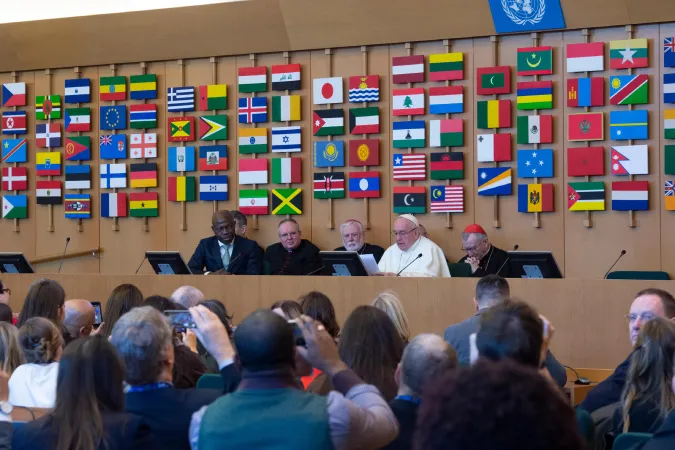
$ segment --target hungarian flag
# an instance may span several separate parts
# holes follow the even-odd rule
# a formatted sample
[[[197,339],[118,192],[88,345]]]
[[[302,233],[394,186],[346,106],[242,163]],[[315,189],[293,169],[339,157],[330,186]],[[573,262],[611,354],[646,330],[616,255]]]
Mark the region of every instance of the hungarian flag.
[[[195,201],[196,196],[195,193],[195,176],[176,176],[174,177],[168,177],[168,200],[174,202],[184,202]]]
[[[491,100],[487,101],[477,101],[477,128],[482,129],[511,128],[511,100]]]
[[[272,158],[271,162],[272,164],[272,183],[278,184],[295,183],[302,183],[302,158],[296,157],[282,157],[278,158]]]
[[[463,179],[464,175],[464,171],[463,152],[452,152],[446,153],[430,153],[430,179],[435,180],[442,180]]]
[[[240,67],[238,70],[238,92],[241,93],[266,92],[267,88],[267,67],[263,66],[259,67]]]
[[[476,93],[479,95],[486,95],[507,94],[511,93],[510,66],[498,66],[494,67],[478,68],[476,74],[477,82]]]
[[[604,140],[604,130],[603,125],[604,119],[602,111],[595,113],[586,113],[568,114],[568,141],[583,141]]]
[[[649,66],[648,61],[648,41],[645,37],[641,39],[621,40],[610,41],[610,69],[645,68]]]
[[[604,151],[603,147],[567,147],[567,154],[568,176],[600,176],[604,175]]]
[[[354,167],[363,166],[376,166],[380,164],[379,159],[379,139],[358,139],[349,141],[349,165]]]
[[[267,189],[243,189],[239,191],[239,211],[246,215],[265,215],[269,214],[268,191]]]
[[[158,192],[131,192],[129,195],[129,209],[131,217],[158,217]]]
[[[101,193],[101,217],[127,217],[127,194],[123,192],[118,193]]]
[[[198,87],[199,102],[198,106],[200,111],[222,110],[227,109],[227,85],[223,84],[216,85],[203,85]]]
[[[535,144],[552,143],[552,115],[531,115],[529,116],[519,116],[517,119],[517,144]]]
[[[168,142],[175,142],[194,141],[194,117],[190,116],[191,117],[172,117],[168,119],[169,129],[169,135]]]
[[[426,213],[426,188],[423,186],[395,186],[393,189],[393,212],[399,214],[422,214]]]
[[[70,161],[89,160],[91,159],[91,141],[89,136],[71,136],[65,138],[65,159]]]
[[[604,77],[593,77],[589,78],[567,79],[567,107],[581,107],[604,106]]]
[[[519,76],[542,75],[548,75],[552,74],[552,48],[549,46],[545,46],[541,47],[535,47],[517,48],[517,72]]]
[[[488,134],[478,135],[477,140],[477,161],[482,162],[494,162],[511,161],[511,136],[510,132],[505,134]]]
[[[344,172],[325,172],[321,173],[314,173],[313,177],[314,179],[313,186],[314,194],[314,198],[318,199],[341,198],[345,198],[345,189]]]
[[[442,119],[440,120],[430,120],[429,123],[430,139],[429,146],[432,147],[464,146],[463,135],[463,123],[462,119]]]
[[[594,42],[592,43],[581,43],[567,44],[566,49],[566,60],[567,72],[571,73],[597,71],[604,71],[604,42]]]

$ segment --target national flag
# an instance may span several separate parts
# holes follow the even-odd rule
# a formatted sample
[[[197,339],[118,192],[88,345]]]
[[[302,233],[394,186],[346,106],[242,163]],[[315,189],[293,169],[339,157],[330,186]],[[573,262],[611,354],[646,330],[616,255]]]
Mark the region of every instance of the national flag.
[[[675,67],[675,37],[665,37],[664,40],[663,50],[664,60],[664,67]]]
[[[100,130],[122,130],[126,128],[126,106],[123,105],[119,106],[100,106]]]
[[[477,68],[476,73],[477,82],[476,93],[479,95],[487,95],[510,94],[511,90],[510,70],[510,66],[496,66],[494,67]]]
[[[246,215],[265,215],[269,214],[268,193],[268,189],[248,189],[239,191],[239,211]]]
[[[272,202],[272,215],[281,215],[285,214],[292,215],[299,215],[303,213],[302,208],[303,192],[303,188],[287,188],[285,189],[273,189],[271,198]]]
[[[301,152],[301,126],[292,126],[290,127],[272,127],[272,152]]]
[[[664,181],[664,200],[665,210],[671,211],[675,211],[675,181]]]
[[[59,95],[49,95],[47,96],[36,96],[36,104],[35,108],[36,114],[36,119],[40,120],[57,119],[61,119],[61,103]]]
[[[531,212],[554,212],[553,203],[553,184],[518,184],[518,212],[528,213]]]
[[[86,103],[90,102],[90,78],[83,78],[79,79],[65,79],[65,96],[64,101],[69,104]]]
[[[531,82],[517,82],[517,110],[528,110],[551,109],[553,108],[553,81],[535,81]]]
[[[262,66],[260,67],[240,67],[238,70],[238,92],[241,93],[264,92],[267,90],[267,66]]]
[[[392,107],[394,116],[419,115],[425,115],[425,103],[424,88],[408,88],[406,89],[393,89],[392,93],[393,97]]]
[[[61,152],[36,152],[36,175],[41,176],[57,176],[61,175]]]
[[[168,142],[179,142],[194,141],[195,139],[194,135],[195,125],[194,117],[190,116],[188,117],[171,117],[168,119],[169,129],[169,133]]]
[[[552,115],[532,115],[528,116],[519,116],[517,119],[517,144],[535,144],[552,143],[553,139],[552,132]]]
[[[483,196],[508,195],[512,195],[512,169],[509,167],[498,167],[494,168],[478,168],[478,195]]]
[[[424,82],[424,55],[418,55],[414,56],[392,57],[392,82],[395,84],[399,84],[420,82]]]
[[[157,124],[157,112],[155,104],[141,104],[137,105],[129,105],[129,114],[130,128],[135,129],[139,129],[156,128]]]
[[[91,189],[91,165],[65,165],[65,189],[69,190],[86,189]]]
[[[168,177],[167,185],[168,195],[167,200],[173,202],[190,202],[196,200],[195,183],[195,176],[176,176],[174,177]]]
[[[587,141],[604,140],[604,127],[603,112],[597,112],[595,113],[584,113],[568,114],[568,141]]]
[[[268,146],[267,133],[267,128],[240,128],[238,141],[239,143],[239,154],[267,153]]]
[[[239,165],[239,185],[256,184],[268,184],[268,160],[264,158],[259,158],[257,159],[239,159],[238,163]]]
[[[112,76],[110,77],[100,77],[100,101],[111,101],[126,100],[126,76]]]
[[[272,96],[272,121],[275,122],[296,121],[301,120],[301,95],[290,95],[288,96]]]
[[[313,184],[314,198],[317,199],[344,198],[345,196],[345,191],[344,172],[319,172],[312,175],[314,180]]]
[[[393,132],[393,148],[421,148],[425,147],[425,124],[424,120],[419,120],[415,121],[392,122]]]
[[[568,176],[600,176],[604,175],[604,147],[567,147],[567,168]]]
[[[202,175],[199,179],[199,199],[202,201],[228,201],[228,175]]]
[[[426,213],[426,188],[423,186],[395,186],[393,189],[393,212],[399,214],[409,213],[416,214],[422,214]]]
[[[542,46],[538,47],[517,48],[517,73],[519,76],[540,75],[549,75],[553,73],[552,68],[552,48],[549,46]]]
[[[581,43],[567,44],[566,49],[566,64],[568,73],[572,73],[596,71],[604,71],[604,42],[594,42],[592,43]]]
[[[379,102],[379,75],[367,75],[365,76],[349,76],[349,102],[353,103],[374,102]]]
[[[464,76],[464,67],[463,52],[453,52],[455,53],[435,54],[429,55],[429,81],[437,81],[462,80]]]
[[[65,218],[70,219],[91,219],[91,201],[90,194],[64,194],[64,204]]]
[[[444,186],[432,185],[430,189],[431,204],[430,213],[464,213],[464,200],[463,196],[464,192],[464,187],[460,185],[448,185]]]
[[[462,179],[464,176],[464,171],[463,152],[439,152],[430,154],[430,179],[435,180],[445,180]]]
[[[536,149],[534,150],[518,150],[517,155],[517,164],[518,176],[522,178],[533,178],[537,177],[542,178],[554,177],[553,168],[553,149]]]
[[[610,69],[623,69],[648,67],[648,40],[644,38],[640,39],[610,41]]]
[[[27,219],[27,195],[5,195],[2,199],[2,218],[7,219]]]
[[[35,145],[39,148],[48,148],[61,146],[61,131],[59,123],[51,123],[49,124],[36,124],[36,136]]]
[[[61,181],[39,181],[36,182],[36,199],[38,205],[57,205],[62,203],[61,192]]]
[[[21,106],[26,106],[26,86],[25,82],[16,82],[14,83],[6,83],[2,84],[2,107]]]
[[[302,158],[296,157],[279,157],[271,159],[272,173],[272,183],[278,184],[293,183],[302,183]]]
[[[299,90],[301,87],[301,64],[290,64],[286,65],[272,65],[272,90],[277,91],[282,91]]]
[[[664,139],[675,139],[675,109],[671,109],[667,110],[664,110]]]
[[[440,120],[430,120],[429,123],[430,137],[429,146],[432,147],[464,146],[463,131],[463,123],[462,119],[442,119]]]
[[[477,128],[482,129],[511,128],[511,100],[489,100],[487,101],[477,101]]]
[[[349,198],[380,198],[380,171],[373,171],[371,172],[353,172],[349,173]]]
[[[26,134],[26,111],[4,111],[2,114],[2,133],[10,135]]]
[[[663,74],[663,87],[664,103],[675,103],[675,73],[671,73],[667,74]],[[647,103],[647,101],[644,102]]]
[[[20,139],[6,139],[2,141],[2,156],[1,163],[27,162],[27,141],[24,137]]]
[[[379,107],[375,106],[374,107],[354,108],[349,108],[349,124],[350,134],[356,135],[357,134],[377,134],[380,132],[379,115]]]
[[[191,146],[186,147],[168,147],[168,172],[187,172],[196,170],[195,152],[195,148]]]
[[[125,159],[127,156],[126,135],[122,134],[116,134],[114,135],[101,135],[99,138],[99,143],[100,159]]]
[[[158,192],[131,192],[129,195],[129,209],[131,217],[158,217]]]
[[[429,114],[451,114],[464,112],[463,95],[463,86],[449,86],[445,87],[429,87]]]
[[[129,186],[132,188],[136,188],[157,187],[158,182],[157,163],[132,163],[129,167]]]
[[[199,117],[199,126],[200,140],[204,141],[223,140],[228,139],[227,118],[227,115],[209,115]]]
[[[341,109],[330,109],[326,110],[313,110],[313,136],[344,135],[344,111]]]
[[[129,80],[130,99],[134,100],[157,99],[157,74],[142,74],[140,75],[130,75]]]
[[[644,74],[637,74],[639,75],[610,76],[610,105],[648,104],[648,75]],[[664,99],[667,91],[664,88]],[[664,73],[664,83],[666,79],[666,75]]]
[[[23,167],[2,167],[2,189],[6,191],[19,191],[27,189],[27,168]]]
[[[605,210],[604,189],[604,182],[569,182],[567,188],[567,194],[568,210],[573,211],[600,211]]]
[[[505,133],[503,134],[483,134],[477,136],[477,161],[482,162],[492,162],[511,161],[511,133]]]
[[[611,146],[611,173],[614,175],[643,175],[649,173],[648,162],[648,145],[633,145],[629,146]]]
[[[380,164],[379,151],[379,139],[360,139],[349,141],[349,165],[354,167],[363,166],[376,166]]]
[[[610,111],[610,139],[615,140],[625,140],[648,139],[648,111],[644,110],[636,110],[632,111]]]
[[[315,141],[313,151],[314,167],[344,167],[345,163],[344,141]]]
[[[604,77],[593,77],[589,78],[576,78],[567,80],[567,107],[581,107],[604,106]]]
[[[216,84],[214,85],[202,85],[198,87],[199,103],[199,110],[204,111],[227,110],[227,84]]]
[[[395,153],[392,155],[393,163],[393,180],[426,180],[426,155],[422,154],[401,154]]]
[[[127,194],[123,192],[118,193],[101,193],[101,217],[127,217]]]
[[[91,123],[90,108],[87,107],[83,108],[65,108],[65,131],[70,132],[76,132],[80,131],[85,132],[91,131]]]
[[[149,158],[157,158],[157,137],[156,133],[142,133],[138,134],[130,134],[130,158],[134,159]]]
[[[262,123],[267,122],[267,97],[240,97],[238,100],[238,117],[239,123]]]
[[[227,145],[215,145],[211,146],[199,146],[199,171],[224,170],[228,170],[228,164]]]
[[[184,87],[169,87],[167,97],[167,107],[169,112],[173,112],[194,111],[195,107],[195,101],[194,86],[186,86]]]
[[[675,145],[664,145],[664,174],[671,175],[675,174]]]
[[[122,163],[117,163],[115,164],[100,164],[100,180],[101,188],[109,189],[118,188],[127,188],[126,169],[126,165]]]
[[[314,105],[343,103],[343,92],[342,77],[333,77],[329,78],[317,78],[313,79],[313,101]]]
[[[612,200],[612,210],[617,211],[645,211],[649,209],[648,204],[648,191],[649,185],[648,181],[613,181],[611,186],[612,188],[611,196]]]

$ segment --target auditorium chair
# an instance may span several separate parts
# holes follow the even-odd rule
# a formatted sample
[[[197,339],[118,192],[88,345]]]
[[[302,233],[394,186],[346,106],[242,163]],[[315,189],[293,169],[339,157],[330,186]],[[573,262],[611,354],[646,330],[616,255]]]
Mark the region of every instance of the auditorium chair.
[[[625,450],[637,448],[639,445],[644,443],[652,438],[653,434],[648,433],[626,432],[618,435],[614,440],[613,446],[613,450]]]
[[[637,280],[669,280],[671,279],[668,273],[663,271],[615,271],[607,274],[607,279]]]
[[[212,389],[221,391],[224,389],[224,385],[223,380],[220,374],[204,374],[198,379],[196,387],[203,389]]]

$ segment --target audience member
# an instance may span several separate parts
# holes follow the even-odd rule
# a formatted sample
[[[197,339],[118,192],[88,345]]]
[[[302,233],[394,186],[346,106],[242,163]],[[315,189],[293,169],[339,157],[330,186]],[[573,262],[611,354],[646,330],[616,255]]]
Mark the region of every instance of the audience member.
[[[273,303],[270,309],[274,312],[287,320],[298,319],[302,314],[302,309],[299,303],[295,301],[291,300],[284,300]]]
[[[278,226],[278,236],[280,242],[271,245],[265,250],[264,260],[266,267],[266,273],[273,275],[318,275],[322,267],[319,255],[320,249],[308,240],[302,238],[302,234],[299,223],[293,219],[283,219]]]
[[[393,290],[388,290],[379,294],[371,303],[372,306],[381,310],[387,314],[395,326],[404,343],[408,343],[410,339],[410,335],[408,319],[398,296]]]
[[[661,427],[655,431],[653,437],[642,445],[635,448],[635,450],[672,450],[675,446],[675,410],[672,410],[665,419]],[[671,387],[674,393],[675,391],[675,376],[671,381]]]
[[[8,399],[12,405],[28,407],[53,408],[56,397],[56,390],[58,369],[63,350],[63,342],[62,335],[53,323],[47,319],[40,317],[33,317],[25,322],[19,331],[19,344],[23,351],[27,363],[19,366],[15,369],[9,381],[10,394]]]
[[[340,327],[337,320],[334,306],[330,299],[323,293],[316,291],[312,291],[298,298],[298,300],[303,314],[321,323],[329,334],[337,341],[340,331]]]
[[[156,309],[162,313],[167,310],[173,310],[176,304],[169,299],[163,296],[158,295],[154,295],[146,298],[143,302],[141,306],[150,306]]]
[[[0,303],[0,322],[4,322],[12,324],[13,322],[13,312],[11,308],[8,304],[2,303]]]
[[[105,310],[106,312],[106,323],[103,329],[103,335],[107,338],[109,338],[117,321],[122,316],[132,309],[141,305],[143,301],[143,294],[137,287],[131,284],[122,284],[114,289],[108,298]]]
[[[483,227],[477,224],[471,224],[465,228],[461,236],[462,242],[462,248],[466,255],[458,261],[461,263],[466,263],[471,265],[472,273],[472,277],[483,277],[489,274],[500,275],[504,277],[509,277],[509,268],[506,263],[508,259],[508,253],[505,251],[496,247],[489,242],[488,236]]]
[[[95,316],[95,312],[94,308],[89,301],[83,300],[69,300],[65,302],[65,314],[64,325],[65,333],[63,337],[66,345],[72,341],[82,336],[89,336],[94,329]]]
[[[117,353],[110,343],[102,335],[79,339],[68,346],[64,353],[58,372],[56,403],[53,411],[40,419],[29,422],[16,429],[12,447],[16,450],[67,450],[124,450],[131,449],[146,450],[155,448],[150,431],[141,418],[124,412],[124,396],[123,391],[124,367]]]
[[[416,449],[437,450],[451,448],[455,450],[512,449],[525,450],[578,450],[586,448],[577,430],[575,415],[568,402],[552,385],[533,368],[507,360],[497,362],[482,360],[470,367],[447,371],[427,386],[422,397],[414,442]]]
[[[57,327],[57,329],[62,330],[64,314],[65,292],[61,285],[56,281],[48,279],[40,279],[33,282],[30,286],[17,322],[17,327],[21,327],[29,319],[35,317],[43,317],[53,322]]]
[[[359,220],[351,219],[340,225],[340,231],[342,238],[343,246],[336,248],[335,251],[355,251],[362,255],[365,254],[372,254],[376,262],[379,262],[384,253],[384,249],[378,245],[370,244],[365,242],[365,231],[363,226]]]
[[[0,360],[2,371],[9,376],[11,376],[18,366],[27,363],[22,348],[19,343],[19,330],[10,323],[0,322]]]
[[[268,310],[258,310],[245,318],[235,331],[234,338],[238,360],[243,370],[243,380],[236,392],[220,398],[207,408],[203,408],[193,416],[190,432],[192,449],[208,450],[221,448],[225,445],[232,448],[274,448],[317,449],[347,448],[374,449],[383,447],[397,435],[397,424],[390,409],[375,387],[367,385],[341,361],[332,338],[320,324],[305,316],[301,320],[301,328],[306,344],[305,348],[295,347],[293,328],[277,315]],[[294,369],[296,352],[301,352],[313,365],[329,375],[338,391],[331,392],[327,398],[305,392],[297,388]],[[265,420],[259,420],[262,413]]]
[[[10,289],[6,286],[2,280],[0,280],[0,304],[4,304],[9,305],[9,301],[11,293],[11,289]]]
[[[456,368],[458,364],[456,351],[439,336],[432,334],[419,334],[406,347],[396,371],[396,380],[399,387],[396,398],[390,402],[390,406],[399,424],[399,435],[394,441],[384,448],[388,450],[408,450],[413,448],[413,436],[415,432],[418,411],[424,389],[430,381],[447,370]]]
[[[171,301],[178,304],[182,305],[186,308],[190,308],[196,306],[200,302],[204,300],[204,294],[198,289],[192,286],[181,286],[172,293],[171,297]]]
[[[225,328],[228,336],[232,337],[232,327],[231,323],[232,317],[228,315],[227,309],[223,303],[215,299],[209,299],[198,303],[203,306],[216,315]],[[197,341],[197,352],[199,355],[201,361],[206,368],[206,373],[219,373],[218,361],[208,352],[200,341]]]

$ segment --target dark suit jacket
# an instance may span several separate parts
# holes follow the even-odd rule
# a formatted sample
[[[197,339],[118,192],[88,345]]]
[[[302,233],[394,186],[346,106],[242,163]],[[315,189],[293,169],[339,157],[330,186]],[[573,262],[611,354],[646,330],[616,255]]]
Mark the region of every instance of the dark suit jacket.
[[[321,261],[319,255],[320,249],[308,240],[302,239],[300,244],[293,252],[289,252],[283,247],[281,243],[275,243],[266,248],[264,259],[269,269],[269,275],[310,275],[320,275]]]
[[[472,277],[483,277],[489,274],[496,274],[499,270],[499,275],[507,279],[510,275],[508,265],[504,263],[507,261],[508,256],[507,252],[492,245],[490,251],[481,259],[479,267],[472,275]],[[466,263],[467,256],[465,256],[459,260],[459,263]]]
[[[628,432],[647,433],[653,433],[660,428],[664,420],[660,415],[656,402],[646,402],[634,401],[629,411],[630,423]],[[624,424],[623,417],[623,410],[620,406],[614,413],[613,418],[613,432],[615,437],[622,433]]]
[[[381,247],[377,245],[366,243],[365,242],[363,247],[359,253],[362,254],[372,254],[378,264],[383,255],[385,250]],[[342,246],[335,249],[335,251],[346,251],[346,247]]]
[[[395,399],[388,403],[399,424],[399,433],[396,439],[382,449],[385,450],[409,450],[413,448],[413,437],[416,427],[417,414],[419,405],[405,400]]]
[[[236,236],[228,270],[231,274],[238,275],[258,275],[262,274],[262,254],[258,245],[255,241],[240,236]],[[201,240],[187,265],[194,274],[200,274],[204,272],[204,267],[208,272],[213,272],[224,268],[222,261],[218,239],[214,236]]]
[[[627,359],[617,367],[612,375],[590,390],[584,400],[579,406],[590,413],[592,413],[602,407],[616,403],[620,401],[622,390],[623,390],[628,369],[630,365],[630,354]]]
[[[642,450],[672,450],[675,446],[675,411],[672,411],[665,419],[662,425],[655,433],[652,439],[639,448]]]
[[[102,418],[107,447],[103,445],[98,446],[98,450],[151,450],[163,448],[156,445],[153,435],[147,425],[141,417],[126,413],[103,413]],[[23,424],[15,429],[12,444],[12,448],[16,450],[46,450],[55,449],[59,430],[55,429],[51,414],[39,419]]]

